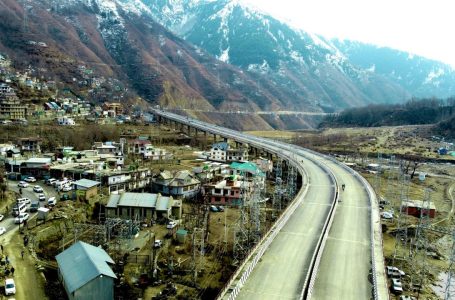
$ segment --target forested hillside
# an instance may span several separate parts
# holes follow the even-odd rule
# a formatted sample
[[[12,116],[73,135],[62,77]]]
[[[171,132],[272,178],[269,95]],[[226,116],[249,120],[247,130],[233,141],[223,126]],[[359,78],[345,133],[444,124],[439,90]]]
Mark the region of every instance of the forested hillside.
[[[455,97],[442,100],[440,99],[413,99],[404,104],[388,105],[385,104],[371,105],[359,108],[353,108],[345,110],[340,113],[327,116],[320,125],[320,127],[366,127],[389,126],[429,124],[435,124],[439,122],[447,123],[447,129],[450,123],[444,122],[455,116]]]

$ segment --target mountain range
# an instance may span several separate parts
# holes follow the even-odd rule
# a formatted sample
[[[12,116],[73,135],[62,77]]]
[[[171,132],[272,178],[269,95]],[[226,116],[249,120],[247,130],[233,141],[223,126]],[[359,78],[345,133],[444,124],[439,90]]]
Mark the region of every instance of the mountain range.
[[[13,58],[18,67],[31,65],[48,70],[49,75],[71,86],[78,76],[77,67],[85,64],[101,76],[118,78],[145,101],[171,108],[184,108],[188,114],[239,129],[305,128],[313,126],[317,120],[313,117],[298,115],[290,122],[289,115],[253,113],[260,111],[303,111],[320,113],[338,111],[344,108],[375,103],[398,103],[411,97],[446,96],[454,94],[455,72],[444,64],[394,50],[353,42],[330,40],[292,27],[239,1],[231,0],[28,0],[3,0],[0,4],[0,51]],[[29,40],[45,42],[49,47],[39,49],[28,44]],[[237,115],[238,111],[251,113]]]

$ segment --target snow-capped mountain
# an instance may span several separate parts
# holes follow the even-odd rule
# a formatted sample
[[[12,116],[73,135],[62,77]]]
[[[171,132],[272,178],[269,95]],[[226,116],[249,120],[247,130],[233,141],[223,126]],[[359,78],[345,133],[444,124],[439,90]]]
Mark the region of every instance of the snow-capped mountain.
[[[455,95],[455,70],[450,66],[437,61],[432,60],[405,52],[385,47],[380,47],[360,42],[333,40],[333,44],[342,51],[353,64],[381,75],[401,85],[414,96],[419,97],[423,97],[434,96],[443,98]]]
[[[361,64],[353,51],[349,51],[339,43],[294,28],[237,0],[229,0],[207,1],[145,0],[156,20],[186,40],[208,51],[220,60],[241,67],[244,71],[266,76],[273,81],[276,86],[292,91],[295,106],[299,108],[316,106],[326,109],[337,109],[349,106],[363,105],[369,103],[392,102],[402,101],[412,96],[445,96],[453,93],[452,87],[455,81],[446,76],[444,83],[437,81],[442,75],[440,67],[430,67],[426,69],[419,69],[423,61],[432,66],[436,64],[422,58],[412,61],[413,70],[424,76],[427,80],[413,78],[411,71],[406,78],[397,71],[386,74],[371,68],[372,65],[380,66],[374,59],[387,63],[391,56],[376,55],[369,64],[367,55],[363,58],[365,63]],[[442,68],[446,75],[448,68]]]

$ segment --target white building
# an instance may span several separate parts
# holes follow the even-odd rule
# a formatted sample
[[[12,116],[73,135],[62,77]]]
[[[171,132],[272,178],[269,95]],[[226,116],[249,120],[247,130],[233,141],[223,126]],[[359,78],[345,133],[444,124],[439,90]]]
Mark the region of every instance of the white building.
[[[213,144],[211,149],[210,151],[209,160],[225,162],[227,157],[227,151],[229,148],[229,146],[227,142],[220,142],[222,143],[217,143]]]
[[[76,124],[74,120],[74,119],[64,116],[63,117],[59,117],[57,120],[58,125],[67,126],[72,126]]]

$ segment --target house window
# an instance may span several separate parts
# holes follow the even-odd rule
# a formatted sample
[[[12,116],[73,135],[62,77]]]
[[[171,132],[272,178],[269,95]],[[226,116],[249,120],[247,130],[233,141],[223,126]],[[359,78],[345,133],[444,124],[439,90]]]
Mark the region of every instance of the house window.
[[[215,188],[214,193],[216,194],[220,194],[221,193],[221,189]]]

